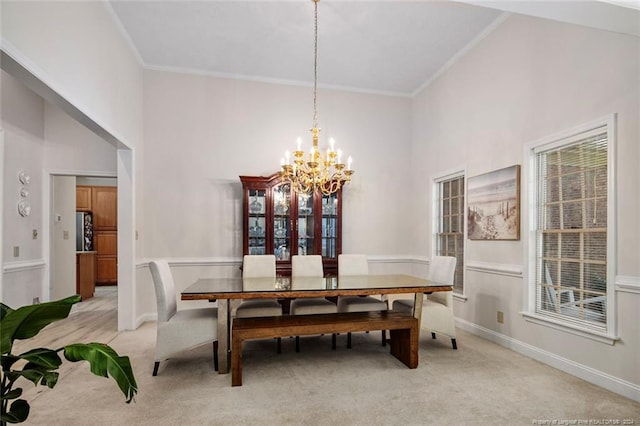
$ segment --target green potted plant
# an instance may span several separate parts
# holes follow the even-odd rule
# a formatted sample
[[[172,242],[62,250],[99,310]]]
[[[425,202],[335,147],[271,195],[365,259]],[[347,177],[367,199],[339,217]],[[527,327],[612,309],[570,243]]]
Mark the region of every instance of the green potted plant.
[[[30,407],[27,401],[19,399],[22,394],[22,388],[14,386],[21,376],[37,385],[41,384],[53,388],[57,382],[59,374],[56,370],[63,363],[58,353],[62,352],[65,358],[70,362],[89,361],[91,373],[100,376],[113,378],[126,398],[127,403],[131,402],[137,392],[137,386],[129,358],[125,356],[119,356],[110,346],[100,343],[78,343],[67,345],[58,349],[38,348],[16,355],[12,353],[13,344],[16,339],[28,339],[38,334],[44,327],[53,322],[68,317],[72,305],[82,300],[78,294],[61,300],[26,306],[14,310],[0,302],[0,340],[1,358],[0,362],[2,374],[0,395],[1,405],[1,424],[24,422],[29,414]]]

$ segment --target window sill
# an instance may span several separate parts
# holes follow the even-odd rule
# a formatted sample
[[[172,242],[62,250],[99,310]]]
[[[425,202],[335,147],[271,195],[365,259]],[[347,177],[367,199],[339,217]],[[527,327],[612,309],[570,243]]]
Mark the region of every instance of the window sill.
[[[593,340],[602,343],[613,345],[620,339],[620,337],[582,327],[576,326],[557,320],[537,315],[527,312],[521,312],[526,321],[558,330]]]

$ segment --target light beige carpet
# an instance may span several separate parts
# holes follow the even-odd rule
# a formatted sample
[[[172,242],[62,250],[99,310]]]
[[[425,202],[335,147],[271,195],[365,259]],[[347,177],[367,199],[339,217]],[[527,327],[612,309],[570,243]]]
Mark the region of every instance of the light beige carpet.
[[[220,375],[213,371],[210,344],[162,363],[157,377],[151,377],[156,326],[154,322],[145,324],[135,331],[118,333],[109,343],[121,354],[130,355],[139,387],[137,402],[127,405],[112,379],[97,378],[89,372],[87,364],[74,364],[65,371],[55,389],[50,390],[39,387],[37,392],[29,383],[32,411],[27,424],[42,425],[378,425],[466,424],[530,425],[547,421],[608,420],[622,422],[626,419],[640,425],[640,404],[595,386],[463,331],[459,331],[457,352],[451,349],[449,339],[441,338],[432,341],[429,333],[423,333],[420,346],[420,366],[414,370],[408,369],[381,347],[379,333],[353,334],[353,350],[346,349],[346,335],[338,336],[338,349],[332,352],[330,336],[301,338],[301,353],[294,352],[294,339],[283,339],[282,354],[276,354],[274,341],[252,341],[245,345],[243,387],[230,387],[230,375]]]

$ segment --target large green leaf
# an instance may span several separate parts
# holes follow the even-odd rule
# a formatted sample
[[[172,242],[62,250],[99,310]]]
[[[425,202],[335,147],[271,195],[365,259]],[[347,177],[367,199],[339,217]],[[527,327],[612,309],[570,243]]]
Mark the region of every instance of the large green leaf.
[[[0,354],[6,354],[10,353],[14,340],[31,338],[37,334],[46,326],[52,322],[58,320],[63,319],[67,317],[73,304],[78,303],[81,299],[79,295],[75,295],[58,301],[47,302],[39,304],[24,306],[12,311],[7,311],[0,321],[0,327],[2,331],[0,338]]]
[[[14,371],[11,373],[16,373],[37,385],[39,384],[47,386],[50,388],[53,388],[57,382],[59,375],[60,374],[47,368],[30,363],[28,363],[22,370],[18,371]]]
[[[3,303],[0,302],[0,320],[2,320],[6,314],[12,311],[13,311],[13,309]]]
[[[111,376],[117,383],[124,395],[127,403],[131,402],[137,392],[137,386],[129,358],[126,356],[119,356],[112,348],[107,345],[99,343],[79,344],[68,345],[64,347],[64,355],[66,359],[72,362],[80,361],[84,360],[89,362],[91,371],[94,374],[103,377]]]
[[[26,360],[32,363],[46,368],[50,370],[53,370],[57,368],[61,365],[62,361],[57,351],[45,348],[37,348],[24,353],[20,355],[21,358]]]
[[[21,396],[23,392],[23,389],[21,388],[16,388],[16,389],[9,391],[4,395],[3,394],[2,399],[8,400],[15,399]]]
[[[19,423],[23,422],[27,419],[29,412],[30,408],[28,403],[24,400],[18,399],[12,403],[7,413],[2,412],[1,417],[2,422],[14,423]]]
[[[0,356],[0,365],[2,369],[3,372],[9,371],[11,367],[14,364],[22,358],[20,358],[12,354],[6,355],[4,354]]]

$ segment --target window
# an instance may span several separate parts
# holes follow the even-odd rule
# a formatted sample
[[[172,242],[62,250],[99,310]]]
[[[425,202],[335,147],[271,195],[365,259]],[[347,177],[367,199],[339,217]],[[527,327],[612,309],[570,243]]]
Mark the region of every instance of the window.
[[[592,125],[561,139],[557,139],[533,149],[535,196],[534,200],[536,213],[533,218],[535,234],[535,280],[535,314],[555,321],[562,324],[600,332],[607,332],[608,316],[607,303],[611,295],[608,238],[612,217],[610,209],[612,181],[610,183],[612,121]]]
[[[457,262],[453,288],[455,293],[463,294],[464,286],[463,278],[464,262],[464,225],[465,221],[464,217],[465,205],[464,198],[465,186],[464,175],[460,175],[453,177],[447,177],[442,180],[436,181],[437,204],[436,247],[436,254],[442,256],[456,256]]]

